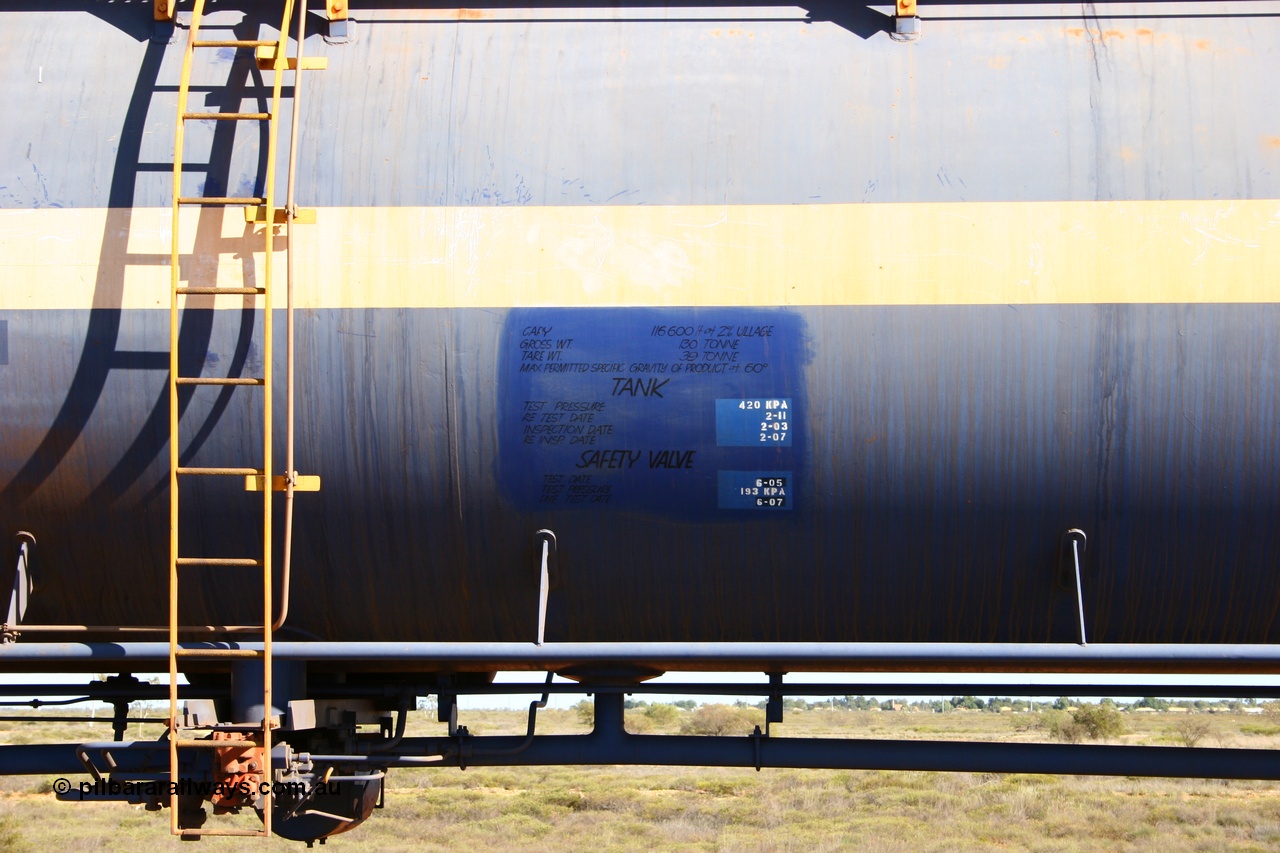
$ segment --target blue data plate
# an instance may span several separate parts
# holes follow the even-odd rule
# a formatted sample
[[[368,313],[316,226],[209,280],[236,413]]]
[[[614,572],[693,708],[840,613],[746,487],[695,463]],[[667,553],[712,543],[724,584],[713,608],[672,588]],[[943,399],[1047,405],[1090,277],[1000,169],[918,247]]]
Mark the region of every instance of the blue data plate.
[[[790,509],[792,479],[803,475],[806,332],[800,315],[785,309],[728,308],[513,309],[507,314],[499,356],[500,474],[506,496],[527,509],[607,508],[700,519],[737,516],[720,511],[749,508]],[[773,505],[727,501],[723,493],[723,476],[736,476],[784,476],[789,493],[772,495]]]
[[[770,510],[790,510],[793,506],[793,479],[791,471],[720,471],[718,478],[718,506],[722,509]]]

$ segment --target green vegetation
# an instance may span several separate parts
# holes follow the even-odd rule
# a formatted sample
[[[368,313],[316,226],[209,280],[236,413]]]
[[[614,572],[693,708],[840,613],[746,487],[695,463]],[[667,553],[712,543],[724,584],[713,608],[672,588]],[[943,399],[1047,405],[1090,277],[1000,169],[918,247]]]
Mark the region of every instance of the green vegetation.
[[[1096,705],[1072,706],[1061,710],[1055,709],[1040,714],[1038,725],[1049,733],[1053,739],[1076,744],[1085,740],[1102,740],[1116,738],[1125,733],[1125,724],[1119,711],[1112,705],[1103,703]]]
[[[763,725],[763,715],[758,710],[719,704],[708,704],[700,707],[686,715],[680,722],[680,732],[684,734],[726,736],[750,734],[757,725]]]
[[[385,808],[354,832],[330,840],[326,849],[358,851],[466,850],[613,851],[658,849],[685,851],[942,851],[965,850],[1098,851],[1270,851],[1280,846],[1280,785],[1271,783],[952,773],[639,767],[520,767],[392,771]],[[1081,730],[1080,737],[1130,744],[1168,744],[1274,748],[1280,746],[1280,731],[1270,713],[1247,712],[1248,704],[1191,709],[1131,710],[1067,700],[1061,710],[1014,711],[1011,700],[982,697],[982,709],[956,704],[890,702],[886,711],[879,700],[793,704],[773,733],[788,736],[1039,742],[1059,737],[1040,722],[1051,713]],[[0,853],[45,850],[185,849],[167,835],[168,814],[117,803],[59,804],[49,794],[51,778],[0,778]],[[628,729],[661,734],[712,730],[751,731],[763,712],[747,704],[685,707],[636,701],[627,712]],[[109,738],[107,724],[0,724],[0,741],[18,742]],[[526,720],[522,711],[463,712],[463,723],[487,734],[522,734]],[[540,733],[584,732],[590,717],[572,709],[540,712]],[[277,840],[266,843],[207,838],[201,849],[299,851],[302,846]],[[441,733],[432,712],[412,715],[410,735]],[[158,727],[149,726],[129,737],[155,737]],[[252,816],[241,815],[236,825],[252,825]],[[1109,727],[1118,717],[1124,731]]]

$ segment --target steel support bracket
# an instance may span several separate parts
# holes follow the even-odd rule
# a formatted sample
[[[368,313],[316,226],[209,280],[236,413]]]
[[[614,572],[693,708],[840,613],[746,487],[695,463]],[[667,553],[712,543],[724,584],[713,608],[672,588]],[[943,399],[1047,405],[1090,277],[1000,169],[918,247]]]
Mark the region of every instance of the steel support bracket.
[[[470,759],[472,758],[472,737],[467,726],[457,726],[450,732],[451,736],[456,742],[458,766],[460,770],[466,770]]]
[[[783,673],[768,673],[770,684],[770,693],[765,706],[765,736],[769,736],[769,731],[771,723],[782,723],[784,719],[784,706],[782,685]]]
[[[265,206],[258,205],[243,207],[246,224],[253,225],[265,225],[269,219]],[[316,223],[316,209],[300,208],[295,210],[292,225],[312,225]],[[277,207],[270,218],[273,225],[285,225],[288,221],[286,209]]]
[[[351,38],[351,31],[349,17],[349,0],[329,0],[326,4],[326,12],[328,20],[328,35],[326,40],[330,43],[344,43]]]
[[[160,22],[173,22],[176,11],[176,0],[154,0],[153,9],[153,16],[155,21]]]
[[[895,26],[890,35],[893,40],[900,41],[910,41],[918,39],[921,33],[920,28],[920,20],[917,13],[917,0],[896,0],[895,15]]]
[[[453,735],[457,727],[457,694],[454,689],[454,678],[449,675],[441,675],[438,680],[437,687],[437,720],[447,724],[449,733]]]
[[[298,70],[297,56],[286,56],[278,69],[276,60],[277,47],[273,45],[256,47],[255,56],[257,67],[261,70],[286,70],[294,71]],[[327,57],[318,57],[304,56],[302,62],[302,71],[309,71],[327,70],[328,62]]]
[[[295,473],[293,486],[294,492],[316,492],[320,490],[321,479],[319,475],[299,475]],[[263,491],[265,479],[264,475],[246,475],[245,480],[245,491]],[[272,478],[272,491],[285,491],[287,483],[285,475],[277,475]]]
[[[768,737],[767,733],[763,733],[758,725],[754,727],[754,732],[749,736],[753,741],[754,766],[756,771],[760,772],[762,768],[762,743],[764,739]]]

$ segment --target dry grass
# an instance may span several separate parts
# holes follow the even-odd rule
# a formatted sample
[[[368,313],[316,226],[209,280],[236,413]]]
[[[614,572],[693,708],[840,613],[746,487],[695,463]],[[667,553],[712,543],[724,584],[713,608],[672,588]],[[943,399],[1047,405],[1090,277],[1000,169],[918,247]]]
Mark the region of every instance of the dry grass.
[[[767,770],[631,767],[549,767],[400,771],[391,774],[387,808],[351,834],[330,840],[330,846],[355,851],[469,850],[598,851],[652,849],[724,851],[934,851],[975,850],[1083,851],[1270,851],[1280,846],[1280,786],[1272,783],[915,772]],[[109,850],[145,845],[158,849],[180,844],[167,836],[168,815],[119,804],[58,804],[46,791],[51,780],[28,777],[4,780],[0,792],[0,851]],[[775,731],[782,735],[1033,741],[1047,738],[1027,715],[891,713],[811,711],[791,714]],[[1227,746],[1275,747],[1279,734],[1252,717],[1217,714],[1203,742]],[[1178,743],[1182,717],[1126,714],[1128,743]],[[60,726],[44,735],[25,722],[0,731],[5,742],[109,738],[106,726]],[[467,712],[465,722],[483,735],[524,731],[519,712]],[[572,711],[546,712],[539,731],[568,733],[584,729]],[[439,732],[439,725],[415,714],[413,734]],[[239,849],[247,843],[206,838],[205,849]],[[301,849],[275,839],[259,849]],[[648,731],[679,731],[680,716],[662,726]]]

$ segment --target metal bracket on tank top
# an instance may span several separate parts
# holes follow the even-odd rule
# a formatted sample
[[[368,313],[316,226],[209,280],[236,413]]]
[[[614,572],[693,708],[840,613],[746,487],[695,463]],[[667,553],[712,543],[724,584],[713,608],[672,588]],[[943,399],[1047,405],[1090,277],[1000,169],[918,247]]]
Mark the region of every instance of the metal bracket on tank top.
[[[537,632],[536,645],[541,646],[544,641],[547,606],[548,602],[550,565],[552,558],[556,552],[557,542],[554,532],[548,529],[540,529],[534,535],[534,542],[539,551],[540,559],[539,602],[537,620]]]
[[[1058,573],[1058,583],[1066,589],[1074,588],[1076,598],[1079,628],[1079,645],[1083,646],[1087,645],[1082,588],[1082,568],[1088,536],[1080,529],[1074,528],[1065,532],[1060,541]]]

